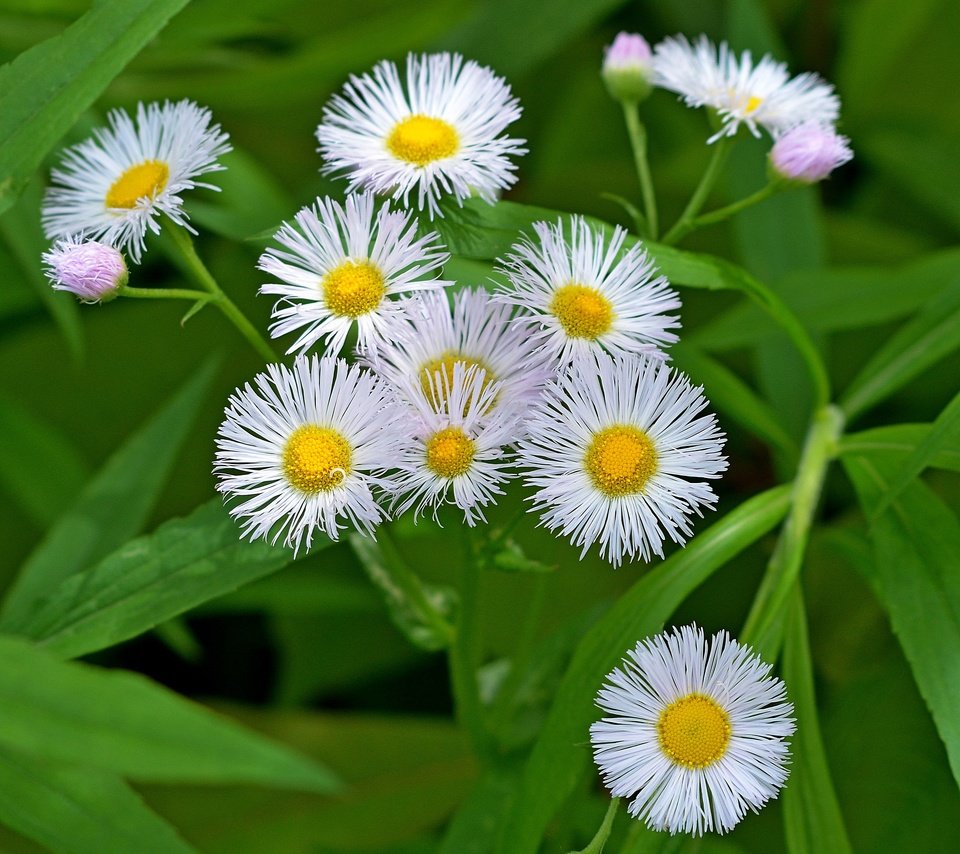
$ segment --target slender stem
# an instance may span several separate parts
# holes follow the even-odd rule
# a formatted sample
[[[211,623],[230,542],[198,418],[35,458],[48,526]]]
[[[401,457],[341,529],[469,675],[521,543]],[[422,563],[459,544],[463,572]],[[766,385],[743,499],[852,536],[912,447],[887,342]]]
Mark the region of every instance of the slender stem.
[[[611,833],[612,827],[619,805],[619,798],[612,798],[601,825],[596,834],[589,844],[578,852],[572,852],[572,854],[602,854],[605,845]]]
[[[835,405],[829,405],[818,410],[810,426],[792,489],[790,510],[741,635],[742,641],[770,654],[774,651],[776,630],[801,568],[807,542],[828,466],[835,455],[844,424],[843,414]]]
[[[622,105],[643,199],[646,221],[650,239],[656,240],[658,235],[658,216],[654,189],[647,156],[647,136],[645,127],[639,117],[639,104],[635,101],[623,101]]]
[[[152,299],[182,299],[201,302],[208,302],[214,299],[213,295],[207,292],[189,289],[169,288],[144,288],[124,286],[117,290],[117,295],[126,297]]]
[[[729,137],[721,137],[714,145],[711,159],[697,187],[680,217],[663,239],[663,243],[670,245],[675,243],[692,229],[692,222],[697,216],[717,180],[730,148],[731,141]]]
[[[692,229],[724,221],[735,214],[775,195],[784,188],[784,182],[774,181],[752,194],[738,201],[695,218],[691,224]]]
[[[256,328],[220,287],[197,253],[190,235],[184,228],[171,222],[171,227],[166,229],[184,261],[186,272],[193,278],[195,282],[212,295],[211,300],[234,325],[259,354],[268,362],[277,362],[279,358],[267,341],[262,337]]]

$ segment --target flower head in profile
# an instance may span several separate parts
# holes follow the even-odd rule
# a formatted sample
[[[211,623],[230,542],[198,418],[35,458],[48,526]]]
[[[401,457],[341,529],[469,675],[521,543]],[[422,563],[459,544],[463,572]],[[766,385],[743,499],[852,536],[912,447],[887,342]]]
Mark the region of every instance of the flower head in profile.
[[[147,229],[159,234],[161,214],[189,230],[181,193],[199,187],[219,189],[197,180],[202,175],[224,169],[217,159],[231,150],[227,135],[212,120],[211,112],[188,100],[138,105],[135,120],[122,110],[113,110],[108,117],[108,127],[96,130],[93,137],[67,150],[60,167],[52,172],[52,185],[43,203],[43,224],[47,237],[84,236],[103,241],[126,251],[135,262],[139,262]]]
[[[386,490],[391,484],[380,474],[394,465],[401,440],[401,410],[395,405],[393,390],[372,374],[337,358],[300,357],[289,368],[275,363],[231,396],[218,434],[215,467],[219,489],[230,503],[229,511],[240,523],[244,537],[280,541],[297,551],[303,545],[308,549],[317,531],[335,540],[346,523],[370,535],[385,515],[375,501],[374,488]]]
[[[775,142],[769,155],[770,166],[775,174],[789,181],[804,184],[816,183],[828,177],[833,170],[850,161],[854,157],[848,139],[840,135],[830,126],[814,122],[808,122],[790,130]]]
[[[622,251],[627,232],[619,227],[608,237],[576,215],[566,227],[562,220],[554,224],[535,222],[536,241],[525,240],[516,245],[499,267],[510,283],[499,291],[496,299],[524,310],[512,322],[528,328],[531,338],[553,358],[565,362],[577,354],[602,351],[618,354],[636,353],[663,359],[661,348],[678,340],[671,330],[680,326],[678,317],[668,313],[680,308],[680,299],[664,277],[658,275],[641,243]]]
[[[589,729],[596,763],[613,796],[633,798],[628,811],[655,830],[688,833],[699,836],[706,832],[728,833],[749,811],[756,811],[778,795],[788,776],[789,749],[786,739],[796,730],[784,683],[770,674],[771,666],[722,631],[707,641],[701,628],[686,626],[643,640],[608,677],[596,700],[605,715]]]
[[[393,296],[417,291],[442,288],[451,283],[434,278],[448,257],[435,232],[418,238],[417,221],[408,211],[392,210],[388,201],[378,207],[372,194],[350,194],[343,205],[327,197],[297,212],[293,224],[284,224],[275,235],[281,248],[270,248],[260,257],[259,268],[279,280],[262,286],[260,293],[280,295],[273,312],[272,337],[278,337],[297,330],[303,331],[287,352],[305,351],[323,339],[332,354],[340,352],[352,325],[357,324],[357,349],[375,356],[388,323],[402,311]]]
[[[349,190],[366,189],[411,203],[432,218],[440,213],[439,202],[442,196],[452,196],[458,203],[475,194],[492,203],[500,192],[515,183],[515,166],[509,158],[524,154],[523,141],[502,134],[522,112],[507,83],[489,69],[453,53],[408,55],[404,82],[394,62],[382,61],[369,73],[351,77],[341,94],[335,96],[325,108],[323,120],[317,131],[320,152],[327,162],[323,172],[341,174],[349,180]]]
[[[791,78],[785,65],[766,55],[754,66],[749,50],[738,56],[724,42],[717,47],[703,35],[692,45],[683,36],[669,37],[655,47],[653,60],[655,85],[678,93],[689,106],[697,107],[706,106],[716,111],[723,125],[709,141],[735,135],[742,123],[757,137],[760,126],[776,138],[791,128],[808,121],[831,124],[838,119],[840,102],[832,86],[813,73],[804,73]]]
[[[46,266],[45,272],[55,290],[69,291],[84,302],[103,302],[114,298],[119,288],[123,287],[128,279],[128,269],[122,253],[108,244],[68,237],[60,240],[47,252],[43,254],[43,261]]]
[[[617,100],[635,102],[645,99],[651,91],[653,70],[651,49],[642,35],[622,32],[617,35],[611,46],[607,48],[602,68],[603,79],[612,97]]]
[[[441,368],[430,374],[426,390],[418,380],[400,387],[413,408],[409,421],[412,440],[405,446],[399,461],[395,485],[397,499],[394,505],[400,514],[414,505],[417,516],[428,506],[436,510],[444,504],[451,503],[463,511],[465,522],[471,527],[485,519],[483,509],[503,493],[502,484],[513,475],[513,465],[506,448],[516,437],[519,413],[504,408],[494,409],[494,402],[503,390],[500,383],[490,381],[483,369],[457,361],[449,372]]]
[[[547,388],[526,423],[527,436],[518,443],[520,462],[527,484],[536,489],[531,499],[542,514],[542,524],[582,547],[582,554],[599,541],[601,555],[617,567],[625,557],[650,560],[652,553],[662,557],[665,537],[681,544],[692,532],[689,517],[717,500],[707,479],[716,479],[728,467],[721,450],[725,439],[712,414],[701,414],[708,404],[699,388],[664,363],[635,356],[612,357],[599,353],[577,357]]]

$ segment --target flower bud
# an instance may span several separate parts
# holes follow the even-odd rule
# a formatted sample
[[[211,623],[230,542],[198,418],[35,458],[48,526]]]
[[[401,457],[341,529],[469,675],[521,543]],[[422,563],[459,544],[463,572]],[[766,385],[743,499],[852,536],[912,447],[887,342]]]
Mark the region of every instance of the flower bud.
[[[612,97],[619,101],[639,102],[648,97],[652,88],[652,56],[650,47],[642,35],[620,32],[606,52],[602,70],[602,77]]]
[[[128,271],[123,255],[113,246],[99,242],[68,237],[57,242],[50,251],[44,253],[43,260],[47,267],[46,273],[54,289],[69,291],[85,302],[103,302],[114,298],[119,288],[127,283]]]
[[[769,164],[773,177],[801,184],[810,184],[823,180],[836,168],[852,159],[853,155],[848,139],[838,134],[831,126],[814,122],[807,122],[788,131],[776,141],[769,155]]]

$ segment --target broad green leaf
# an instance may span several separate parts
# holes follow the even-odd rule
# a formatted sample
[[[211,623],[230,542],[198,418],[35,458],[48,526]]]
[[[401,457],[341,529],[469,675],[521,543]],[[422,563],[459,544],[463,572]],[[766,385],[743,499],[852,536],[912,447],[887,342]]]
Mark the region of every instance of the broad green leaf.
[[[846,854],[851,848],[834,789],[820,733],[805,611],[800,588],[796,586],[793,592],[784,639],[783,656],[783,677],[795,710],[797,730],[791,740],[791,761],[790,775],[782,794],[788,850],[793,854],[817,854],[822,851]]]
[[[685,597],[725,563],[773,528],[785,515],[789,502],[789,487],[779,487],[754,497],[736,508],[640,579],[587,633],[578,646],[524,772],[523,785],[502,831],[499,851],[506,853],[534,851],[554,813],[571,793],[589,758],[589,725],[595,718],[594,699],[604,678],[630,648],[646,636],[658,631]]]
[[[960,577],[956,570],[960,544],[960,523],[954,513],[922,482],[914,479],[872,523],[871,532],[875,556],[868,579],[887,612],[948,753],[953,776],[960,783],[960,719],[955,712],[960,705],[960,658],[948,652],[960,648]],[[874,514],[896,474],[896,468],[878,456],[845,457],[843,461],[867,516]]]
[[[279,569],[291,562],[293,555],[289,549],[259,541],[255,543],[241,541],[239,529],[218,498],[198,507],[189,517],[167,521],[154,532],[131,541],[93,567],[70,577],[49,593],[32,613],[6,623],[5,630],[32,637],[43,647],[62,657],[77,657],[136,636],[196,606]],[[317,552],[330,543],[322,538],[315,547]]]
[[[0,821],[52,851],[67,854],[102,854],[107,851],[136,851],[145,854],[162,854],[193,851],[164,820],[147,808],[137,794],[115,774],[95,769],[60,766],[5,750],[0,750]]]
[[[56,523],[23,565],[0,610],[0,630],[16,632],[15,626],[22,625],[40,598],[51,594],[61,582],[97,561],[139,532],[168,476],[179,449],[201,405],[214,374],[214,364],[210,362],[198,369],[170,401],[120,447],[84,489],[73,506]]]
[[[143,781],[221,783],[248,783],[319,792],[333,792],[339,785],[331,772],[136,674],[104,670],[80,663],[62,662],[22,640],[0,636],[0,745],[47,760],[95,767]]]
[[[0,131],[0,214],[10,207],[46,154],[130,61],[162,28],[170,18],[186,5],[187,0],[126,0],[122,3],[99,0],[90,10],[61,34],[28,50],[0,70],[0,114],[5,118]]]
[[[874,428],[844,436],[841,440],[839,449],[841,456],[873,455],[877,454],[905,461],[907,457],[916,454],[917,449],[929,443],[933,425],[921,424],[903,424]],[[934,456],[928,459],[927,464],[932,467],[955,471],[960,471],[960,440],[941,444]]]
[[[45,527],[51,523],[80,490],[88,475],[88,466],[70,442],[52,425],[30,412],[14,399],[6,396],[0,396],[0,436],[4,437],[0,445],[0,481],[15,500],[38,525]]]

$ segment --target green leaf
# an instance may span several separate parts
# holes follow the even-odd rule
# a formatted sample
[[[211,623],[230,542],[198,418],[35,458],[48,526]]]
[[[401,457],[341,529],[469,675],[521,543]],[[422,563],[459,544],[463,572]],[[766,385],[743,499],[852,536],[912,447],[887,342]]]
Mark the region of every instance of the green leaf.
[[[107,851],[136,851],[145,854],[162,854],[193,851],[164,820],[147,808],[137,794],[116,775],[99,770],[63,767],[3,750],[0,754],[0,821],[52,851],[67,854],[102,854]]]
[[[77,663],[62,662],[20,639],[0,637],[0,744],[47,760],[95,767],[139,780],[159,782],[248,783],[329,793],[337,788],[337,781],[331,772],[136,674],[120,671],[108,671]]]
[[[773,528],[785,515],[789,502],[789,487],[779,487],[747,500],[635,583],[587,633],[578,646],[524,772],[523,785],[501,834],[501,853],[535,851],[552,816],[571,793],[589,758],[588,728],[595,717],[594,698],[606,674],[620,661],[623,655],[641,639],[658,631],[685,597],[730,559]]]
[[[839,451],[842,456],[873,455],[889,456],[898,460],[905,460],[907,456],[915,454],[917,449],[929,441],[933,425],[923,424],[903,424],[875,428],[846,435],[841,439]],[[953,441],[941,445],[937,452],[927,460],[927,465],[945,470],[960,471],[960,441]]]
[[[126,0],[122,3],[99,0],[90,10],[61,34],[28,50],[0,69],[0,113],[4,118],[0,136],[0,215],[9,208],[48,152],[132,59],[189,0]]]
[[[288,549],[261,541],[254,543],[241,541],[239,529],[218,498],[202,505],[187,518],[170,520],[148,535],[134,539],[93,567],[64,580],[28,616],[7,622],[4,630],[36,639],[40,645],[62,657],[75,657],[108,647],[140,634],[192,608],[290,564],[294,554]],[[314,547],[318,552],[330,543],[321,538]]]
[[[486,854],[493,849],[500,827],[516,794],[520,781],[519,769],[513,765],[494,766],[486,770],[454,815],[448,826],[441,845],[437,854]]]
[[[788,851],[792,854],[817,854],[822,851],[829,851],[833,854],[846,854],[851,848],[834,789],[822,741],[818,719],[806,619],[802,596],[798,585],[793,592],[784,640],[783,657],[783,677],[795,709],[797,729],[791,741],[792,760],[789,778],[782,795]]]
[[[15,626],[22,624],[40,598],[50,594],[65,579],[99,560],[140,530],[168,476],[179,449],[203,401],[214,375],[215,365],[210,361],[196,371],[170,401],[120,447],[85,488],[72,508],[58,520],[24,564],[0,609],[0,630],[16,632]]]
[[[867,578],[887,612],[948,753],[953,776],[960,783],[960,719],[955,712],[960,706],[960,658],[949,651],[960,649],[960,578],[955,567],[960,548],[960,523],[954,513],[922,482],[914,479],[870,526],[875,556]],[[879,456],[845,457],[844,462],[867,516],[873,515],[889,489],[897,469]]]

